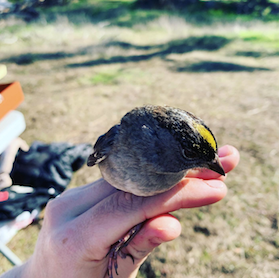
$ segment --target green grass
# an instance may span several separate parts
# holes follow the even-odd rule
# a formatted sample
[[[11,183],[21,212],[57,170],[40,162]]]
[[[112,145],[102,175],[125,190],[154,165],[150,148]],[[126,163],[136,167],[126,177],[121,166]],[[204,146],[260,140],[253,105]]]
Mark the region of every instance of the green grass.
[[[127,69],[125,70],[118,67],[112,69],[110,68],[105,68],[98,72],[94,72],[81,77],[77,80],[81,85],[115,85],[126,82],[131,83],[137,84],[137,83],[142,81],[142,79],[145,75],[145,73],[137,69]]]
[[[239,33],[239,37],[245,41],[247,41],[256,44],[265,46],[269,48],[279,49],[279,31],[275,30],[271,31],[264,31],[250,30],[248,31],[242,31]]]
[[[103,72],[97,73],[91,76],[85,77],[80,78],[78,81],[82,84],[86,84],[91,85],[89,84],[95,85],[99,84],[108,85],[117,84],[117,80],[121,74],[117,71],[114,72]]]
[[[279,15],[271,13],[269,6],[259,13],[256,12],[248,14],[237,13],[236,8],[230,5],[235,1],[216,2],[214,6],[209,6],[207,1],[200,1],[184,8],[174,9],[167,8],[159,9],[146,9],[136,5],[136,0],[109,1],[93,0],[78,0],[76,1],[70,1],[67,5],[61,6],[45,7],[37,8],[46,22],[52,22],[56,20],[57,16],[63,15],[68,17],[73,24],[78,25],[86,24],[90,22],[94,23],[108,21],[113,25],[130,28],[153,21],[163,15],[170,16],[179,16],[198,25],[203,25],[215,23],[232,23],[236,21],[245,23],[255,19],[268,22],[277,21]]]

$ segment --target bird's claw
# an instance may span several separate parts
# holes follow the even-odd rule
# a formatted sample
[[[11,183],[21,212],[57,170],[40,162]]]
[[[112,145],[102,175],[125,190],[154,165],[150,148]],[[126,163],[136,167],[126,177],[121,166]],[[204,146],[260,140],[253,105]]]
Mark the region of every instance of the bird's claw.
[[[143,225],[143,223],[140,223],[129,230],[129,231],[125,236],[120,239],[116,243],[112,245],[109,251],[106,256],[107,257],[109,258],[108,266],[108,270],[107,270],[109,278],[113,278],[113,267],[114,269],[116,274],[118,275],[118,270],[117,272],[118,267],[117,258],[118,254],[124,260],[127,256],[131,258],[134,264],[134,259],[132,255],[124,253],[122,250],[123,248],[128,246],[128,245],[132,240],[141,228]]]

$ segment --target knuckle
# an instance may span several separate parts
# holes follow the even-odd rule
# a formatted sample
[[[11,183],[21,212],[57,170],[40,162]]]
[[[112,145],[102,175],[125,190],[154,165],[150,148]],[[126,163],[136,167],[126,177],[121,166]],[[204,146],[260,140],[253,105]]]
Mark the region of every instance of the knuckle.
[[[61,200],[55,199],[51,199],[47,204],[45,210],[44,218],[44,222],[51,225],[55,225],[57,222],[57,220],[63,211],[64,209],[63,201],[62,203]]]
[[[60,196],[61,197],[66,198],[64,197],[68,197],[77,196],[77,195],[81,189],[80,187],[78,187],[74,188],[68,189],[62,192]]]
[[[50,199],[46,205],[45,210],[45,214],[44,219],[51,217],[54,213],[54,212],[56,205],[56,200],[54,199],[51,200]]]

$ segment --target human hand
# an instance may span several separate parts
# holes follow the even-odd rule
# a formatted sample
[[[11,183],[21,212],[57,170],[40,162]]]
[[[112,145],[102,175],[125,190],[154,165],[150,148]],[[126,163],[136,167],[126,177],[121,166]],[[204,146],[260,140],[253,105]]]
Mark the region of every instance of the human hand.
[[[52,277],[107,277],[108,258],[106,257],[111,245],[124,235],[130,228],[141,222],[146,221],[143,227],[124,251],[132,255],[134,259],[134,264],[130,258],[124,259],[118,258],[118,272],[123,277],[136,277],[139,268],[151,251],[160,244],[174,239],[179,236],[181,229],[179,221],[168,213],[179,209],[198,207],[211,204],[220,200],[226,195],[227,189],[223,182],[225,178],[209,170],[196,171],[190,171],[182,181],[169,191],[150,197],[140,197],[117,190],[101,179],[91,184],[66,191],[60,197],[50,201],[46,208],[44,221],[33,256],[23,267],[20,276],[2,276],[6,277],[27,277],[31,278]],[[219,149],[220,160],[226,173],[232,170],[239,162],[239,152],[231,146],[225,146]]]

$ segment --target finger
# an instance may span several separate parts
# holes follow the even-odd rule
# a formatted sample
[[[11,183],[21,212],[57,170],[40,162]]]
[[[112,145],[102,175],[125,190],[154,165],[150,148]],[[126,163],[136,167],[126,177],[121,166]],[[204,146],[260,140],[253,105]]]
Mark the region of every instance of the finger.
[[[109,247],[120,238],[131,228],[137,224],[162,214],[177,210],[181,208],[189,208],[211,204],[220,200],[226,195],[227,190],[225,185],[222,181],[216,180],[203,181],[199,179],[184,179],[176,186],[167,192],[150,197],[139,197],[132,194],[120,191],[113,194],[105,199],[76,219],[77,223],[76,225],[80,227],[81,236],[87,239],[88,247],[92,250],[100,249],[98,254],[102,257]],[[95,241],[97,237],[98,242]]]
[[[218,152],[220,159],[220,161],[226,173],[230,172],[232,170],[236,167],[239,162],[240,157],[239,154],[238,150],[232,146],[228,145],[221,147]],[[191,170],[187,173],[187,177],[193,177],[207,180],[212,179],[219,179],[224,181],[225,177],[215,172],[208,169],[203,168],[201,169],[195,170]]]
[[[128,245],[127,249],[128,253],[132,255],[136,259],[142,259],[146,257],[153,249],[161,244],[161,243],[170,241],[176,238],[180,235],[181,231],[181,226],[178,220],[173,216],[169,214],[163,214],[156,217],[149,219],[144,225],[132,242]]]
[[[60,219],[63,219],[63,222],[67,221],[83,213],[101,201],[101,200],[118,191],[102,178],[92,183],[65,191],[59,198],[51,201],[48,205],[47,212],[50,206],[51,207],[53,218],[54,216],[58,222]]]
[[[128,254],[132,255],[134,259],[134,263],[128,258],[122,260],[119,256],[118,263],[119,273],[121,273],[121,277],[129,277],[129,273],[136,273],[143,262],[152,251],[156,247],[160,245],[161,243],[173,240],[179,236],[181,232],[181,226],[178,220],[173,216],[169,214],[163,214],[147,221],[130,244],[127,247],[124,251],[127,255]]]

